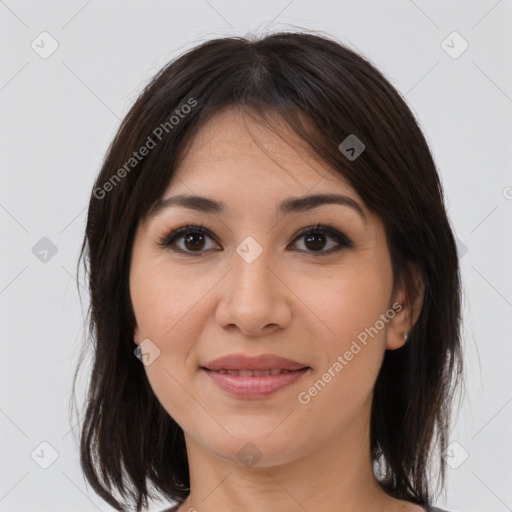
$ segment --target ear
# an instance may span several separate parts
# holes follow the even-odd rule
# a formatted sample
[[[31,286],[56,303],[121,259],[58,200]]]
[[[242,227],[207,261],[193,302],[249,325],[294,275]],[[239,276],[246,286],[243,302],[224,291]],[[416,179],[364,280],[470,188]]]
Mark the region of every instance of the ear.
[[[395,316],[390,321],[388,325],[386,344],[386,349],[390,350],[394,350],[403,346],[407,341],[406,337],[418,320],[423,304],[425,287],[423,279],[417,267],[410,265],[409,269],[413,284],[412,289],[407,293],[403,282],[399,284],[393,294],[390,306],[395,312]]]

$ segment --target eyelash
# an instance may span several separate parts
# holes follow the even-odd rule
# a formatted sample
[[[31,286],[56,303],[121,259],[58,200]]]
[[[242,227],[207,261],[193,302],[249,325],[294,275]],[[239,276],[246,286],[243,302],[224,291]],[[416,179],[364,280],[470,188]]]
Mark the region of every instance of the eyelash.
[[[337,242],[339,247],[328,251],[308,251],[300,250],[297,252],[304,252],[310,254],[321,256],[325,256],[339,251],[344,247],[350,249],[354,247],[354,243],[345,235],[330,225],[317,224],[317,225],[307,227],[302,229],[295,237],[292,243],[294,243],[300,238],[308,234],[315,233],[321,233],[329,236]],[[159,237],[157,241],[157,247],[164,249],[170,248],[173,243],[179,238],[186,234],[195,233],[205,234],[213,240],[215,239],[210,230],[202,224],[187,224]],[[172,251],[189,256],[196,257],[203,255],[205,251],[189,251],[172,248]]]

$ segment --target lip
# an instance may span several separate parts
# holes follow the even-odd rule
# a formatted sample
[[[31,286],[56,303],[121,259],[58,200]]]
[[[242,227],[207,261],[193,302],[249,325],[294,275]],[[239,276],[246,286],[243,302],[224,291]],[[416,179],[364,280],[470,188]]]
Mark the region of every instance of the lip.
[[[265,398],[293,384],[312,369],[308,367],[276,375],[262,376],[240,376],[227,374],[223,374],[205,368],[201,368],[215,384],[221,389],[239,398]]]
[[[263,354],[256,356],[248,356],[244,354],[230,354],[216,359],[203,365],[202,368],[215,371],[222,370],[269,370],[275,368],[294,371],[309,367],[307,364],[299,362],[273,354]]]
[[[247,356],[242,354],[233,354],[216,359],[201,368],[220,389],[234,396],[241,398],[262,398],[267,397],[293,384],[311,370],[308,365],[279,356],[271,354],[265,354],[254,357]],[[270,370],[279,369],[288,371],[276,375],[260,376],[242,376],[225,373],[218,373],[219,370]]]

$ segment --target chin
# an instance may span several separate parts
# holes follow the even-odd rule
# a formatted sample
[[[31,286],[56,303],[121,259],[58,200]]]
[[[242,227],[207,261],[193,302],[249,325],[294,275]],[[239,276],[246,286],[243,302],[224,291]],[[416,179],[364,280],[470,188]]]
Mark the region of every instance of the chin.
[[[221,421],[226,430],[219,428],[215,433],[211,431],[203,433],[197,433],[202,445],[227,462],[242,466],[260,468],[275,466],[285,464],[307,453],[308,440],[303,429],[299,432],[293,432],[282,427],[287,420],[282,417],[277,421],[268,421],[247,417],[245,421],[236,419],[226,423]]]

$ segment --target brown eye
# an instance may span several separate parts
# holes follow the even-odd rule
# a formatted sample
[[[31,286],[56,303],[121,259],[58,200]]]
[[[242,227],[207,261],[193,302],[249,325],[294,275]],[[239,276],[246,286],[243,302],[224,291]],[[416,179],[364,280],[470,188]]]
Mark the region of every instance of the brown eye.
[[[194,233],[192,232],[182,237],[183,242],[186,249],[194,251],[203,249],[205,244],[205,235],[202,233]]]
[[[322,233],[313,233],[307,235],[304,239],[306,247],[314,251],[320,250],[324,248],[326,244],[326,235]]]
[[[306,249],[298,249],[302,252],[308,252],[317,253],[320,255],[333,253],[344,247],[353,248],[353,242],[344,235],[330,226],[319,225],[303,229],[296,238],[295,241],[302,239],[304,240],[303,244]]]
[[[209,234],[209,230],[199,225],[188,225],[173,231],[161,239],[158,244],[161,248],[170,248],[176,252],[188,254],[196,253],[200,255],[207,250],[218,249],[219,246],[215,243],[211,244],[209,248],[207,242],[209,238],[213,243],[214,241],[213,237]]]

